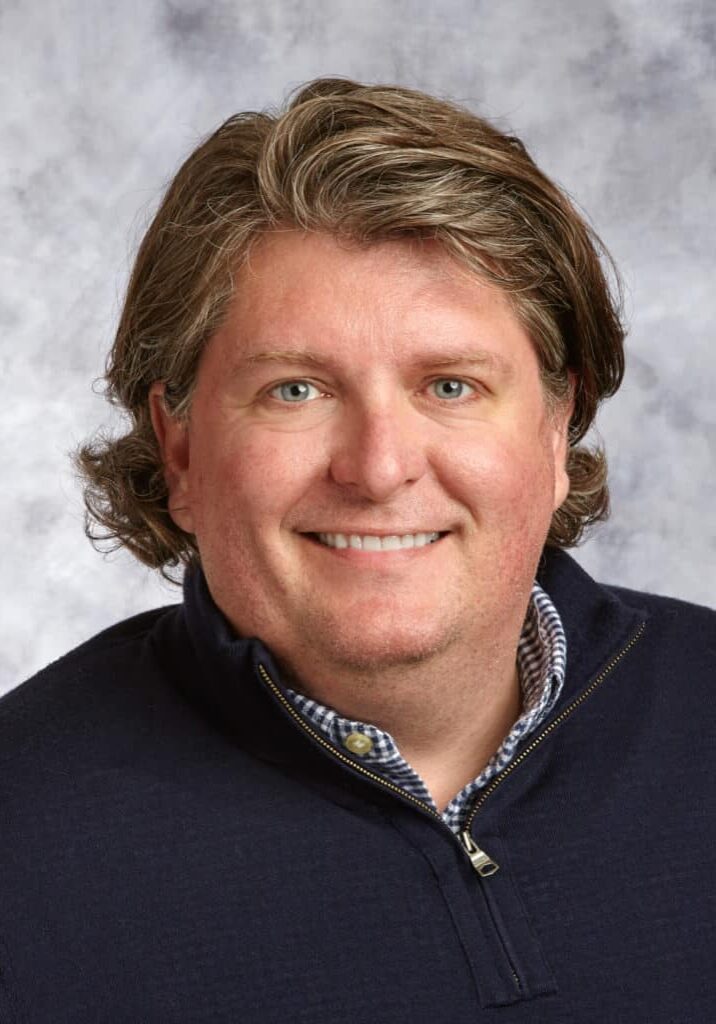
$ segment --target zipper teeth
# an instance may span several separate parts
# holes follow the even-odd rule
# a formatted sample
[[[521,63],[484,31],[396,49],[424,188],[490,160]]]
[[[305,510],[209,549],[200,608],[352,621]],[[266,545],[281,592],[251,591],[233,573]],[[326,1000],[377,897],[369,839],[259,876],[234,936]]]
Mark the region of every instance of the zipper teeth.
[[[586,700],[626,655],[642,636],[646,623],[642,622],[628,643],[605,667],[581,695],[538,735],[484,790],[473,806],[462,829],[469,833],[475,816],[488,797],[510,773],[528,757],[530,753]],[[260,675],[276,697],[295,721],[335,758],[351,767],[358,772],[413,803],[445,825],[443,817],[431,807],[402,788],[397,786],[346,757],[316,731],[309,726],[272,680],[263,665],[259,663],[258,667]],[[493,918],[494,924],[518,992],[522,990],[521,982]]]
[[[586,700],[626,655],[642,636],[646,623],[642,622],[632,637],[622,650],[612,659],[581,695],[556,718],[507,766],[485,787],[473,806],[461,830],[470,831],[474,818],[487,799],[507,776],[508,776],[528,757],[530,753]],[[335,758],[387,789],[410,801],[445,825],[442,815],[427,804],[405,790],[343,755],[319,733],[310,727],[273,681],[263,665],[259,663],[258,668],[260,674],[275,696],[298,724]]]
[[[627,644],[605,667],[587,688],[556,718],[507,766],[485,787],[473,806],[467,818],[464,826],[465,830],[470,831],[474,818],[487,799],[507,776],[515,770],[543,740],[579,707],[584,701],[588,699],[615,667],[640,639],[647,623],[642,622]]]
[[[402,797],[411,801],[422,809],[427,811],[444,825],[444,820],[441,815],[427,804],[400,787],[390,782],[346,757],[323,737],[306,723],[298,712],[286,698],[270,677],[263,665],[259,663],[258,668],[262,677],[277,698],[288,711],[297,723],[334,757],[353,768],[353,769],[377,782],[382,786],[393,791]]]

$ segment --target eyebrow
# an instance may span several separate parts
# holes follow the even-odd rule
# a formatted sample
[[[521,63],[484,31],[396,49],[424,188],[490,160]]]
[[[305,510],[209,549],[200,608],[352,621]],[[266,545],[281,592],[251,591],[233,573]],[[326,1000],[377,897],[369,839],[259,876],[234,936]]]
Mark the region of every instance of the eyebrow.
[[[514,369],[512,362],[497,352],[477,348],[466,348],[446,353],[444,349],[423,353],[420,358],[413,360],[412,365],[417,368],[448,368],[461,365],[475,365],[483,368],[492,369],[504,376],[511,376]],[[237,372],[266,363],[279,363],[335,369],[337,363],[329,357],[307,350],[290,349],[284,350],[277,349],[249,354],[241,358],[236,368]]]
[[[270,350],[247,355],[241,358],[238,365],[241,369],[266,362],[276,362],[311,365],[319,367],[330,365],[330,361],[319,355],[308,350]]]
[[[415,363],[420,367],[448,368],[459,365],[474,365],[495,370],[505,375],[511,375],[513,368],[513,363],[501,354],[490,350],[478,349],[467,349],[446,353],[442,350],[427,354]]]

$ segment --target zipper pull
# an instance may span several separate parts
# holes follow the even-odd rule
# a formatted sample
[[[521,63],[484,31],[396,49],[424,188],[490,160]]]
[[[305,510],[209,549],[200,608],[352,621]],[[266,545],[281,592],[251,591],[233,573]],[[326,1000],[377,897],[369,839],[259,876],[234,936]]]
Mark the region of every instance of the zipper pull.
[[[489,856],[485,851],[478,847],[467,830],[463,830],[459,835],[460,840],[469,857],[474,868],[481,877],[488,877],[499,871],[499,865],[493,860]]]

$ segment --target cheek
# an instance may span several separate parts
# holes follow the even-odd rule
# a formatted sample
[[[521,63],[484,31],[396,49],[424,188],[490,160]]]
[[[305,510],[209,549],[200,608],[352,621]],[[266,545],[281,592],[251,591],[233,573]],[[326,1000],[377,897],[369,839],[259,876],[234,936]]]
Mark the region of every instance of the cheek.
[[[446,478],[452,481],[453,491],[458,491],[465,504],[472,509],[477,519],[497,527],[518,521],[522,524],[533,523],[542,507],[549,508],[550,515],[553,489],[553,472],[550,455],[546,448],[537,442],[527,447],[521,439],[494,435],[483,436],[467,445],[451,449],[450,462],[445,465]]]
[[[221,444],[204,444],[198,451],[192,489],[198,511],[197,520],[205,530],[224,530],[227,544],[231,537],[277,526],[303,491],[314,470],[305,446],[292,444],[285,435],[247,431],[225,439]]]
[[[453,492],[469,510],[471,521],[471,550],[479,565],[480,577],[485,585],[494,595],[522,592],[525,579],[534,576],[549,528],[552,513],[553,485],[549,454],[542,445],[529,446],[502,437],[465,452],[458,465],[454,463]]]

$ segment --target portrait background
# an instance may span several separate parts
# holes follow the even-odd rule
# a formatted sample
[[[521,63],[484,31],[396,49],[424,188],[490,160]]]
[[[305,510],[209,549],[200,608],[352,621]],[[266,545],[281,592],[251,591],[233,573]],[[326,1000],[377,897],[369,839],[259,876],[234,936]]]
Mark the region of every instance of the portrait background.
[[[120,426],[92,382],[101,376],[136,246],[171,176],[198,142],[234,111],[278,106],[290,89],[320,74],[413,86],[456,100],[520,135],[539,165],[569,192],[609,247],[624,276],[628,333],[626,383],[600,414],[599,431],[610,457],[613,516],[574,554],[597,579],[716,605],[715,363],[716,143],[716,6],[706,0],[612,0],[439,0],[203,0],[127,0],[122,4],[4,0],[0,4],[0,181],[0,388],[1,572],[0,693],[115,620],[179,598],[179,591],[120,551],[103,559],[83,537],[81,492],[67,453],[100,426]]]

